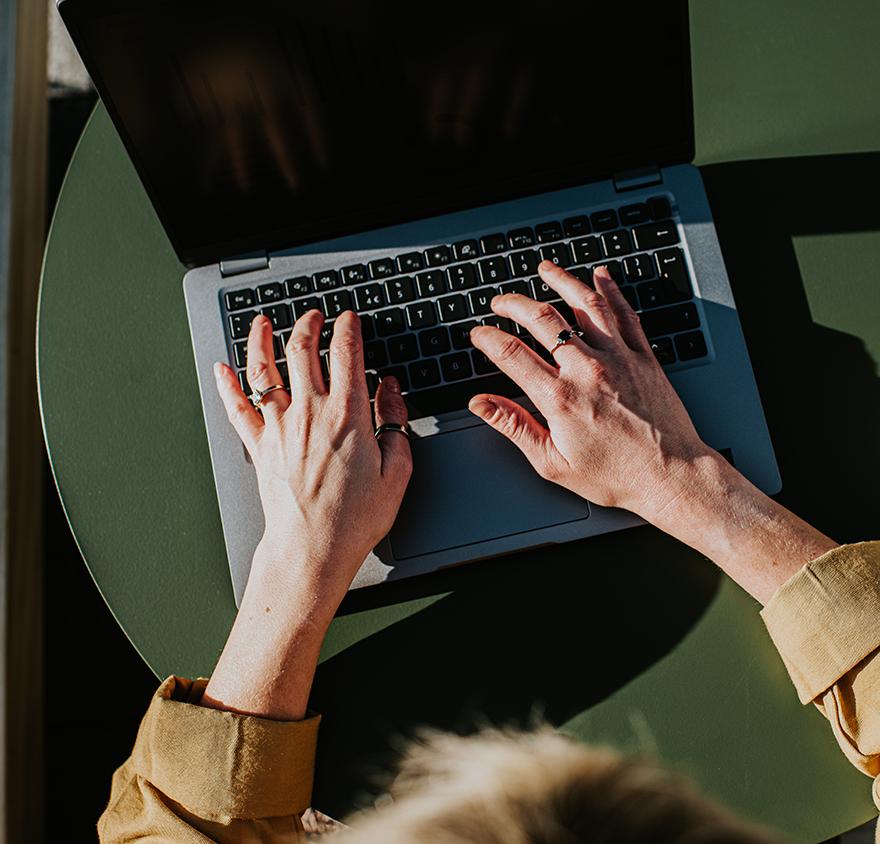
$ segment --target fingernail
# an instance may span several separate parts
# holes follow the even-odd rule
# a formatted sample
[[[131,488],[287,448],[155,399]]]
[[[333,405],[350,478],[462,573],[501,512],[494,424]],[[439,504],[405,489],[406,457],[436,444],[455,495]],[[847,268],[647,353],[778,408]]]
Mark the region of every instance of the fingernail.
[[[382,384],[385,385],[386,389],[393,393],[400,393],[400,384],[397,379],[393,376],[387,376],[382,379]]]
[[[213,369],[214,374],[216,379],[220,379],[223,373],[223,364],[219,362],[215,362]]]
[[[497,410],[497,405],[486,399],[474,399],[469,404],[469,410],[481,418],[486,418],[492,415]]]
[[[594,271],[594,275],[601,275],[602,277],[610,280],[610,274],[606,265],[602,265],[595,268]]]

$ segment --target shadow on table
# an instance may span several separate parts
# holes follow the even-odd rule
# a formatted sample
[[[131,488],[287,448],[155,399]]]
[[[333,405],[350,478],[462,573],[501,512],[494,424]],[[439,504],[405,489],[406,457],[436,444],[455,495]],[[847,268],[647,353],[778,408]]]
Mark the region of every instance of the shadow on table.
[[[427,595],[450,593],[425,609],[355,643],[319,666],[312,703],[323,715],[314,804],[337,818],[367,800],[371,776],[392,760],[396,736],[410,736],[421,724],[465,733],[484,723],[526,723],[536,710],[555,725],[592,706],[652,666],[685,636],[712,602],[721,578],[703,558],[648,526],[553,548],[544,548],[350,594],[341,613],[381,607]],[[880,182],[880,153],[725,164],[702,170],[783,476],[783,502],[842,542],[876,535],[876,479],[880,474],[880,388],[875,365],[860,339],[813,323],[792,244],[792,236],[880,229],[876,187]],[[866,305],[880,312],[880,285]],[[830,276],[828,284],[846,283]]]

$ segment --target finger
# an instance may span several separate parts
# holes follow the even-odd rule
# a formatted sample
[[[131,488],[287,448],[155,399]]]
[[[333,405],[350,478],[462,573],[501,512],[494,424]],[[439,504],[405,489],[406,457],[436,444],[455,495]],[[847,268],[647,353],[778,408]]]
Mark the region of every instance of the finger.
[[[329,353],[332,377],[330,387],[331,396],[337,395],[350,398],[353,402],[368,406],[369,398],[367,391],[360,320],[353,311],[345,311],[335,320]]]
[[[539,409],[547,404],[546,400],[553,388],[558,377],[558,370],[539,357],[536,353],[517,338],[493,326],[476,326],[471,330],[470,337],[472,344],[486,355],[500,370],[514,381]]]
[[[536,420],[534,416],[519,404],[507,398],[489,394],[480,394],[472,398],[469,403],[469,410],[509,440],[519,448],[539,474],[545,477],[551,474],[552,456],[555,452],[549,430]]]
[[[262,315],[257,315],[251,325],[247,343],[247,378],[251,388],[261,390],[277,385],[283,385],[283,381],[275,362],[274,339],[271,320]],[[276,414],[287,409],[290,403],[290,396],[286,389],[272,391],[262,400],[260,409],[263,413]]]
[[[230,422],[245,445],[249,450],[264,425],[264,420],[243,392],[234,371],[226,364],[217,362],[214,366],[214,372],[218,392]]]
[[[574,310],[580,326],[584,330],[587,343],[597,348],[607,348],[611,346],[616,332],[616,325],[605,300],[587,285],[560,267],[549,261],[543,261],[538,267],[538,272],[542,280],[560,295],[567,304]]]
[[[548,351],[553,350],[553,356],[559,364],[573,348],[579,348],[582,352],[587,350],[587,346],[581,339],[574,337],[563,346],[556,347],[558,335],[570,327],[567,321],[551,303],[539,302],[520,294],[506,294],[492,298],[491,307],[495,313],[513,320],[528,330]]]
[[[304,397],[316,395],[325,395],[327,391],[321,367],[319,355],[319,346],[320,332],[324,321],[323,314],[317,310],[311,310],[302,315],[296,322],[287,343],[286,350],[292,397]]]
[[[612,279],[606,267],[602,266],[595,269],[593,276],[597,291],[605,298],[614,317],[621,337],[628,346],[635,351],[651,352],[650,345],[647,339],[638,316],[626,299],[616,282]]]
[[[409,440],[405,434],[394,431],[389,431],[380,435],[377,440],[382,454],[382,475],[405,484],[409,479],[412,468],[412,455]],[[400,390],[400,385],[396,378],[389,376],[382,379],[376,392],[375,401],[376,427],[386,424],[406,425],[408,420],[408,412]]]

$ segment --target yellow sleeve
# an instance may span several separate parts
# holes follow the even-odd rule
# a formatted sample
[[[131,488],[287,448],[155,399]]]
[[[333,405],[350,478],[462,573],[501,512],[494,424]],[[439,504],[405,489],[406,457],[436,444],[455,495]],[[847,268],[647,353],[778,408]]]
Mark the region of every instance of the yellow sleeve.
[[[123,842],[141,840],[178,842],[300,842],[304,839],[300,817],[310,804],[319,716],[295,722],[284,722],[220,711],[198,705],[207,682],[168,677],[158,689],[141,724],[132,754],[113,776],[109,803],[97,824],[101,842]]]
[[[809,563],[781,587],[762,611],[762,616],[803,703],[814,702],[829,720],[836,739],[849,760],[866,774],[874,778],[873,799],[880,808],[880,542],[864,542],[834,549]]]

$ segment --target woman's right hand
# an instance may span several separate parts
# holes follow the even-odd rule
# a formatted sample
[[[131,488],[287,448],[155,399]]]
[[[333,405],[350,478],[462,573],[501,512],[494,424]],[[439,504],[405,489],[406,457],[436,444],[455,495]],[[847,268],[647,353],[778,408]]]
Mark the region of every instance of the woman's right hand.
[[[626,508],[714,560],[759,601],[766,602],[776,589],[810,560],[838,545],[835,541],[816,530],[760,491],[699,437],[686,410],[652,352],[638,318],[604,267],[594,273],[595,291],[549,261],[538,267],[541,278],[571,307],[584,334],[583,339],[573,339],[553,352],[557,367],[546,362],[518,338],[490,325],[473,328],[472,343],[520,386],[546,420],[544,425],[518,403],[496,395],[479,394],[470,401],[470,410],[517,445],[539,474],[598,504]],[[494,297],[492,310],[524,327],[549,351],[567,324],[555,307],[515,294]]]
[[[473,397],[469,409],[516,444],[539,474],[600,505],[622,507],[648,518],[675,491],[669,480],[700,457],[714,454],[699,438],[685,408],[653,354],[637,316],[603,266],[594,273],[595,290],[547,260],[537,268],[542,280],[572,308],[585,337],[572,339],[553,353],[557,366],[548,363],[516,337],[492,326],[476,327],[471,334],[472,342],[521,386],[548,423],[544,425],[519,404],[499,396],[483,394]],[[524,326],[548,351],[568,324],[552,304],[538,302],[516,293],[495,297],[491,305],[495,313]]]

